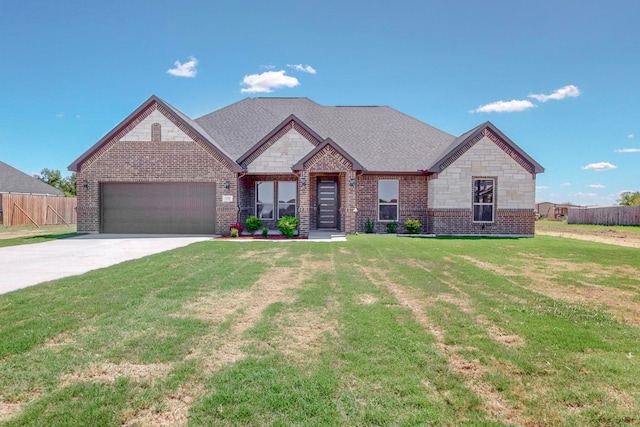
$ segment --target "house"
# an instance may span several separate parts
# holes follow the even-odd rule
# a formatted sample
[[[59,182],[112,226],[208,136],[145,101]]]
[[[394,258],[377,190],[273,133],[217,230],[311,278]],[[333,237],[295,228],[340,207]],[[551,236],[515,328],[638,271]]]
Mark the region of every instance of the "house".
[[[568,217],[569,208],[575,207],[579,207],[581,206],[568,203],[564,204],[559,204],[548,202],[540,202],[535,205],[536,212],[539,214],[541,218],[564,219]]]
[[[46,195],[63,196],[62,191],[53,187],[46,183],[15,168],[1,161],[0,162],[0,193],[16,193],[29,194]]]
[[[285,215],[297,215],[299,234],[303,236],[316,229],[338,230],[348,233],[363,231],[366,220],[374,221],[377,232],[385,232],[387,223],[398,222],[400,232],[405,218],[421,220],[423,233],[442,235],[499,235],[534,236],[535,179],[544,169],[490,122],[485,122],[457,138],[387,106],[323,106],[307,98],[247,98],[194,120],[156,96],[152,96],[70,165],[69,170],[77,172],[78,192],[78,231],[108,233],[228,233],[230,225],[251,215],[259,216],[269,228],[275,228],[279,218]]]
[[[0,161],[0,224],[4,226],[31,224],[38,226],[45,224],[55,224],[75,222],[75,198],[65,198],[63,192],[38,179],[23,172],[5,163]]]

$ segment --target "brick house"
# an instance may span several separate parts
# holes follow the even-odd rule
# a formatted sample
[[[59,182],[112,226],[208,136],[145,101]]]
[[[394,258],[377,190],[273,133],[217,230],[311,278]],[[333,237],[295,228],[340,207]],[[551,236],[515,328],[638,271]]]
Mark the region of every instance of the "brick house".
[[[316,229],[338,230],[348,233],[363,232],[366,220],[373,221],[376,232],[385,232],[387,223],[397,222],[402,233],[404,219],[415,218],[423,223],[422,232],[440,235],[534,235],[534,211],[535,179],[544,169],[491,123],[486,122],[459,137],[452,136],[389,107],[381,106],[322,106],[306,98],[248,98],[194,120],[157,97],[152,96],[70,165],[69,170],[77,172],[78,192],[78,231],[83,232],[118,233],[229,233],[229,225],[255,214],[272,230],[282,215],[294,215],[299,219],[298,232],[303,236]]]

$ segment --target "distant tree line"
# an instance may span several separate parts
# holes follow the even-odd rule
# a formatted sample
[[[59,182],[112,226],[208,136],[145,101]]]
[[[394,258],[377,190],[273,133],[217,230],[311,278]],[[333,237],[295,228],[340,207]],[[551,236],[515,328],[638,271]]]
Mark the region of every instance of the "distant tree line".
[[[628,206],[640,206],[640,191],[634,192],[627,191],[629,192],[625,192],[621,193],[620,198],[618,201],[619,205]]]
[[[35,177],[44,182],[62,191],[66,197],[76,197],[76,185],[77,181],[76,174],[74,171],[70,176],[63,178],[61,173],[59,170],[55,170],[44,168],[39,174],[35,174]]]

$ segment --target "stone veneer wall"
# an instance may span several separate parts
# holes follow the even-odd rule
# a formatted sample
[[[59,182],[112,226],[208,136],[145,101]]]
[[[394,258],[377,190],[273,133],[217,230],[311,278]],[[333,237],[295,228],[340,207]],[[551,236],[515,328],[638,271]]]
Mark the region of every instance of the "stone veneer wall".
[[[534,212],[535,200],[535,175],[514,152],[507,152],[500,146],[496,136],[490,133],[486,133],[461,155],[441,172],[429,177],[428,231],[435,234],[474,235],[484,234],[503,235],[533,235],[535,218]],[[495,179],[495,223],[474,223],[472,219],[473,179],[483,177]]]
[[[237,204],[235,198],[237,191],[236,175],[224,159],[206,143],[197,139],[189,130],[157,105],[153,104],[79,166],[77,171],[78,193],[78,232],[100,232],[100,209],[99,200],[100,183],[109,182],[216,182],[216,221],[218,233],[228,233],[228,227],[237,219]],[[222,195],[232,195],[234,198],[232,203],[222,203]],[[226,191],[225,184],[228,180],[231,188]],[[88,188],[83,189],[86,180]]]
[[[295,129],[291,129],[262,152],[259,156],[247,165],[247,171],[250,173],[291,173],[291,167],[316,147]]]

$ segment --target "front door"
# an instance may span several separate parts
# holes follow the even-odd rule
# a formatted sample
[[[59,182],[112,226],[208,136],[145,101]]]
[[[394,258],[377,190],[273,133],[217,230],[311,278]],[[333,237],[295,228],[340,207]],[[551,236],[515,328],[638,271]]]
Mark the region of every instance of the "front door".
[[[338,225],[338,200],[337,181],[333,178],[319,178],[317,188],[317,197],[318,213],[317,224],[318,228],[337,229]]]

